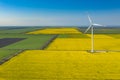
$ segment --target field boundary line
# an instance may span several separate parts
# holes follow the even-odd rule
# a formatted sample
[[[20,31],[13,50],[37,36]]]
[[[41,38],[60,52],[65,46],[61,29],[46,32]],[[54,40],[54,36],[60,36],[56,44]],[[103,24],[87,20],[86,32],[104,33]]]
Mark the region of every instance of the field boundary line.
[[[4,59],[0,60],[0,65],[1,65],[8,61],[14,57],[25,51],[26,50],[20,50],[14,54],[8,56],[3,58]]]
[[[58,34],[55,35],[43,45],[40,49],[41,50],[45,50],[48,46],[50,44],[60,35]]]

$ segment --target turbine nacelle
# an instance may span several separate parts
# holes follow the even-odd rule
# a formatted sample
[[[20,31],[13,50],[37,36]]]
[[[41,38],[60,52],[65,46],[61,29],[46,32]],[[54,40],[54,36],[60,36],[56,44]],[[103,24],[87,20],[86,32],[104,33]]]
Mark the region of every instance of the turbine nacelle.
[[[94,26],[100,26],[100,27],[104,25],[98,24],[91,24]]]

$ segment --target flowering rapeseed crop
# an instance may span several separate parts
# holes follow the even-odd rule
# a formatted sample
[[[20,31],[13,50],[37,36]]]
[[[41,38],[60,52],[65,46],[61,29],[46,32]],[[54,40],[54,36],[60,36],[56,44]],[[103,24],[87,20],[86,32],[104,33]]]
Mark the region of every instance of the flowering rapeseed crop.
[[[80,32],[75,28],[49,28],[47,29],[39,30],[27,33],[30,34],[81,34],[81,32]]]
[[[117,39],[120,39],[120,34],[106,34],[109,36],[113,37]]]
[[[58,38],[56,39],[50,44],[46,50],[90,50],[90,40],[92,40],[88,38],[88,39],[72,38]]]
[[[58,38],[52,42],[48,47],[47,50],[90,50],[91,48],[91,39],[89,38],[81,38],[83,39],[79,38]],[[95,41],[94,44],[94,49],[97,50],[118,50],[116,51],[120,50],[120,39],[108,38],[95,38],[94,41]]]
[[[44,51],[36,50],[32,50],[30,51],[26,51],[20,54],[20,55],[13,58],[11,60],[0,66],[0,79],[7,80],[87,80],[93,80],[91,79],[98,80],[105,80],[103,79],[109,80],[116,79],[120,79],[120,57],[119,59],[120,53],[118,52],[100,53],[99,54],[93,53],[95,54],[90,54],[84,51]]]
[[[99,34],[95,34],[94,37],[95,38],[101,38],[108,39],[106,38],[113,39],[113,37],[106,35]],[[90,37],[91,37],[91,34],[85,34]]]

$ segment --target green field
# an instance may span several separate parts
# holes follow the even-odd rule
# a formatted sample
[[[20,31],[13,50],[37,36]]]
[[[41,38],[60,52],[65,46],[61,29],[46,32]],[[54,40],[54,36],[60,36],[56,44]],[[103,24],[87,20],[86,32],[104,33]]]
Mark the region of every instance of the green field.
[[[0,30],[0,33],[25,33],[31,31],[32,31],[39,29],[43,29],[40,27],[41,28],[32,27],[28,28],[30,27],[26,28],[2,28],[2,30]],[[4,30],[3,31],[3,29],[4,29]]]
[[[90,38],[90,37],[84,34],[61,34],[57,37],[62,38]]]
[[[17,52],[19,51],[17,50],[6,50],[0,49],[0,61],[5,58],[16,53]]]
[[[0,35],[0,38],[27,38],[21,41],[7,46],[0,48],[0,61],[3,57],[7,56],[6,57],[15,53],[16,52],[20,51],[19,50],[34,49],[41,49],[42,45],[43,47],[45,43],[46,44],[53,36],[54,35],[30,35],[16,34],[2,34],[4,35]]]
[[[19,39],[20,38],[26,38],[26,39],[21,41],[7,46],[2,48],[3,49],[39,49],[50,39],[52,39],[50,38],[54,36],[52,35],[29,35],[31,36],[27,35],[20,35]],[[14,35],[8,37],[16,38],[17,37],[18,39],[18,36],[17,36],[13,34]],[[7,36],[8,36],[8,35],[7,34]]]
[[[94,33],[97,34],[120,34],[120,28],[118,27],[102,27],[100,28],[94,28]],[[87,28],[86,26],[85,28],[83,27],[81,28],[79,28],[77,29],[84,33]],[[90,30],[86,33],[90,34],[92,32]]]
[[[43,29],[40,27],[28,27],[22,28],[10,27],[12,28],[8,27],[1,27],[0,30],[0,39],[5,38],[25,38],[24,40],[14,43],[4,47],[0,48],[0,60],[8,56],[15,54],[15,53],[21,51],[19,50],[34,49],[41,49],[41,47],[42,47],[55,35],[32,35],[28,34],[30,35],[26,34],[26,33],[30,31],[38,30],[39,29]]]

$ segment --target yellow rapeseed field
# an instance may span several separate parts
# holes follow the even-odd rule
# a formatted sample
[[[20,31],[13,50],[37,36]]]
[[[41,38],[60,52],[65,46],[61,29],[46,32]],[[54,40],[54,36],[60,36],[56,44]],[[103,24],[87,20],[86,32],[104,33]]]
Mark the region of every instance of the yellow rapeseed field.
[[[77,28],[46,28],[48,29],[39,30],[27,33],[28,34],[80,34],[82,33],[78,31]]]
[[[90,50],[91,48],[91,38],[59,38],[55,39],[48,47],[47,50]],[[118,51],[119,50],[120,52],[120,39],[108,38],[95,38],[94,41],[95,41],[94,44],[94,49],[97,50],[113,50]]]
[[[113,37],[117,39],[120,39],[120,34],[106,34],[109,36]]]
[[[11,60],[0,66],[0,79],[5,80],[111,80],[120,79],[120,52],[115,52],[101,53],[97,53],[91,54],[84,51],[48,51],[34,50],[30,50],[22,53],[20,55],[13,58]]]
[[[95,33],[94,38],[100,38],[101,40],[101,38],[105,39],[110,38],[108,39],[113,39],[113,37],[106,35],[100,34],[96,34]],[[91,37],[91,34],[85,34],[90,37]]]
[[[57,51],[62,50],[90,50],[90,40],[92,39],[87,39],[73,38],[58,38],[56,39],[48,46],[46,50],[59,50]]]

